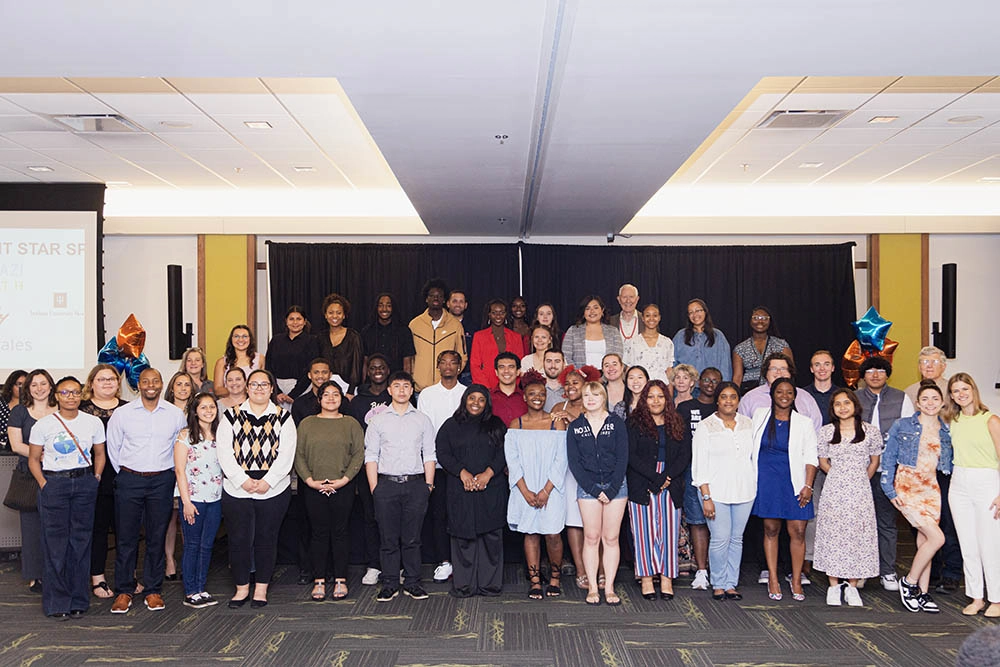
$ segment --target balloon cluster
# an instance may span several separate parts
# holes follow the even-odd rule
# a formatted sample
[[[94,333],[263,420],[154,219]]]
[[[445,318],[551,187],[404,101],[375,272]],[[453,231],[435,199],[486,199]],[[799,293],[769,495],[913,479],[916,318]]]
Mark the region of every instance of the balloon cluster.
[[[116,336],[109,340],[99,353],[97,362],[109,364],[115,368],[127,381],[133,390],[138,390],[138,380],[142,371],[151,367],[143,352],[146,336],[146,332],[133,313],[126,320],[121,326]]]
[[[857,337],[843,354],[841,368],[843,377],[848,386],[853,389],[857,388],[860,377],[860,366],[866,358],[876,356],[882,357],[891,363],[899,343],[888,338],[887,334],[893,323],[883,318],[874,307],[870,307],[863,317],[851,324]]]

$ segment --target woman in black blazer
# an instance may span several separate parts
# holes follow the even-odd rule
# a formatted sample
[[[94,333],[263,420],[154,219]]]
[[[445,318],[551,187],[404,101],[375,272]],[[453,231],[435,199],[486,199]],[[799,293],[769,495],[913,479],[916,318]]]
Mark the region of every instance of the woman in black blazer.
[[[679,530],[684,494],[683,474],[691,461],[690,437],[682,419],[675,409],[669,388],[661,380],[652,380],[644,388],[628,421],[629,451],[627,478],[629,501],[628,505],[635,550],[635,572],[641,583],[643,597],[649,601],[657,598],[653,577],[660,576],[660,598],[668,600],[673,598],[672,579],[678,576],[678,552]]]

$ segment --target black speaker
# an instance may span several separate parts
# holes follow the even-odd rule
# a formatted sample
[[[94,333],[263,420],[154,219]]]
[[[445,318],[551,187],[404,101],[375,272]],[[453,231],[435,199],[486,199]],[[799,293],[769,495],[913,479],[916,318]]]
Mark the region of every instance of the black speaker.
[[[942,309],[940,327],[938,322],[933,323],[932,330],[934,345],[944,351],[947,358],[956,358],[956,309],[957,287],[957,264],[950,263],[942,265],[942,295],[941,299]]]
[[[167,293],[169,358],[174,361],[181,358],[187,348],[191,346],[193,332],[191,323],[183,324],[183,315],[182,267],[178,265],[167,265]]]

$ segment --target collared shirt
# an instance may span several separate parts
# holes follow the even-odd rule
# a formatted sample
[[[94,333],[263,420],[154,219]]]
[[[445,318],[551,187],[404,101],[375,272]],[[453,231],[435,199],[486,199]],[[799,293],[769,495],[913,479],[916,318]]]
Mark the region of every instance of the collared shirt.
[[[771,408],[770,385],[761,385],[746,393],[740,400],[737,413],[751,417],[758,408]],[[794,404],[796,411],[810,418],[814,426],[814,429],[818,431],[823,424],[823,416],[815,400],[806,390],[797,390]]]
[[[518,387],[514,392],[508,396],[499,388],[491,391],[492,410],[494,415],[498,417],[503,421],[504,425],[508,425],[514,419],[527,413],[527,404],[525,403],[522,391]]]
[[[715,341],[712,346],[708,346],[708,336],[703,332],[694,332],[691,345],[685,344],[685,328],[676,332],[673,338],[675,365],[688,364],[694,367],[699,374],[706,368],[713,367],[721,372],[723,380],[728,381],[732,379],[732,358],[728,341],[722,331],[714,328]]]
[[[184,414],[179,408],[161,399],[152,412],[145,408],[142,400],[136,400],[118,407],[109,420],[107,430],[107,452],[108,458],[115,471],[119,473],[122,466],[140,472],[158,472],[174,468],[173,452],[175,440],[178,434],[186,425]]]
[[[400,414],[391,406],[374,416],[369,423],[365,435],[365,463],[374,462],[378,464],[378,473],[389,475],[411,475],[424,473],[424,463],[431,462],[436,463],[435,434],[431,419],[408,404],[405,412]]]
[[[824,425],[832,423],[832,419],[830,413],[830,399],[833,393],[841,388],[831,383],[831,387],[825,391],[818,390],[814,382],[800,389],[807,391],[814,399],[821,413]]]

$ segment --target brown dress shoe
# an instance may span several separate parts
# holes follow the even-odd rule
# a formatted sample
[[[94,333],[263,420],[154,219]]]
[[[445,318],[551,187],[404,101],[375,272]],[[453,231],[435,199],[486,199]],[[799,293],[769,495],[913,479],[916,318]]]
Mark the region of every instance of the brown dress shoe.
[[[154,611],[164,610],[165,605],[162,596],[159,594],[153,593],[145,596],[145,605],[149,610]]]
[[[131,607],[132,601],[132,596],[128,594],[118,594],[111,608],[111,613],[116,614],[123,614],[128,612]]]

